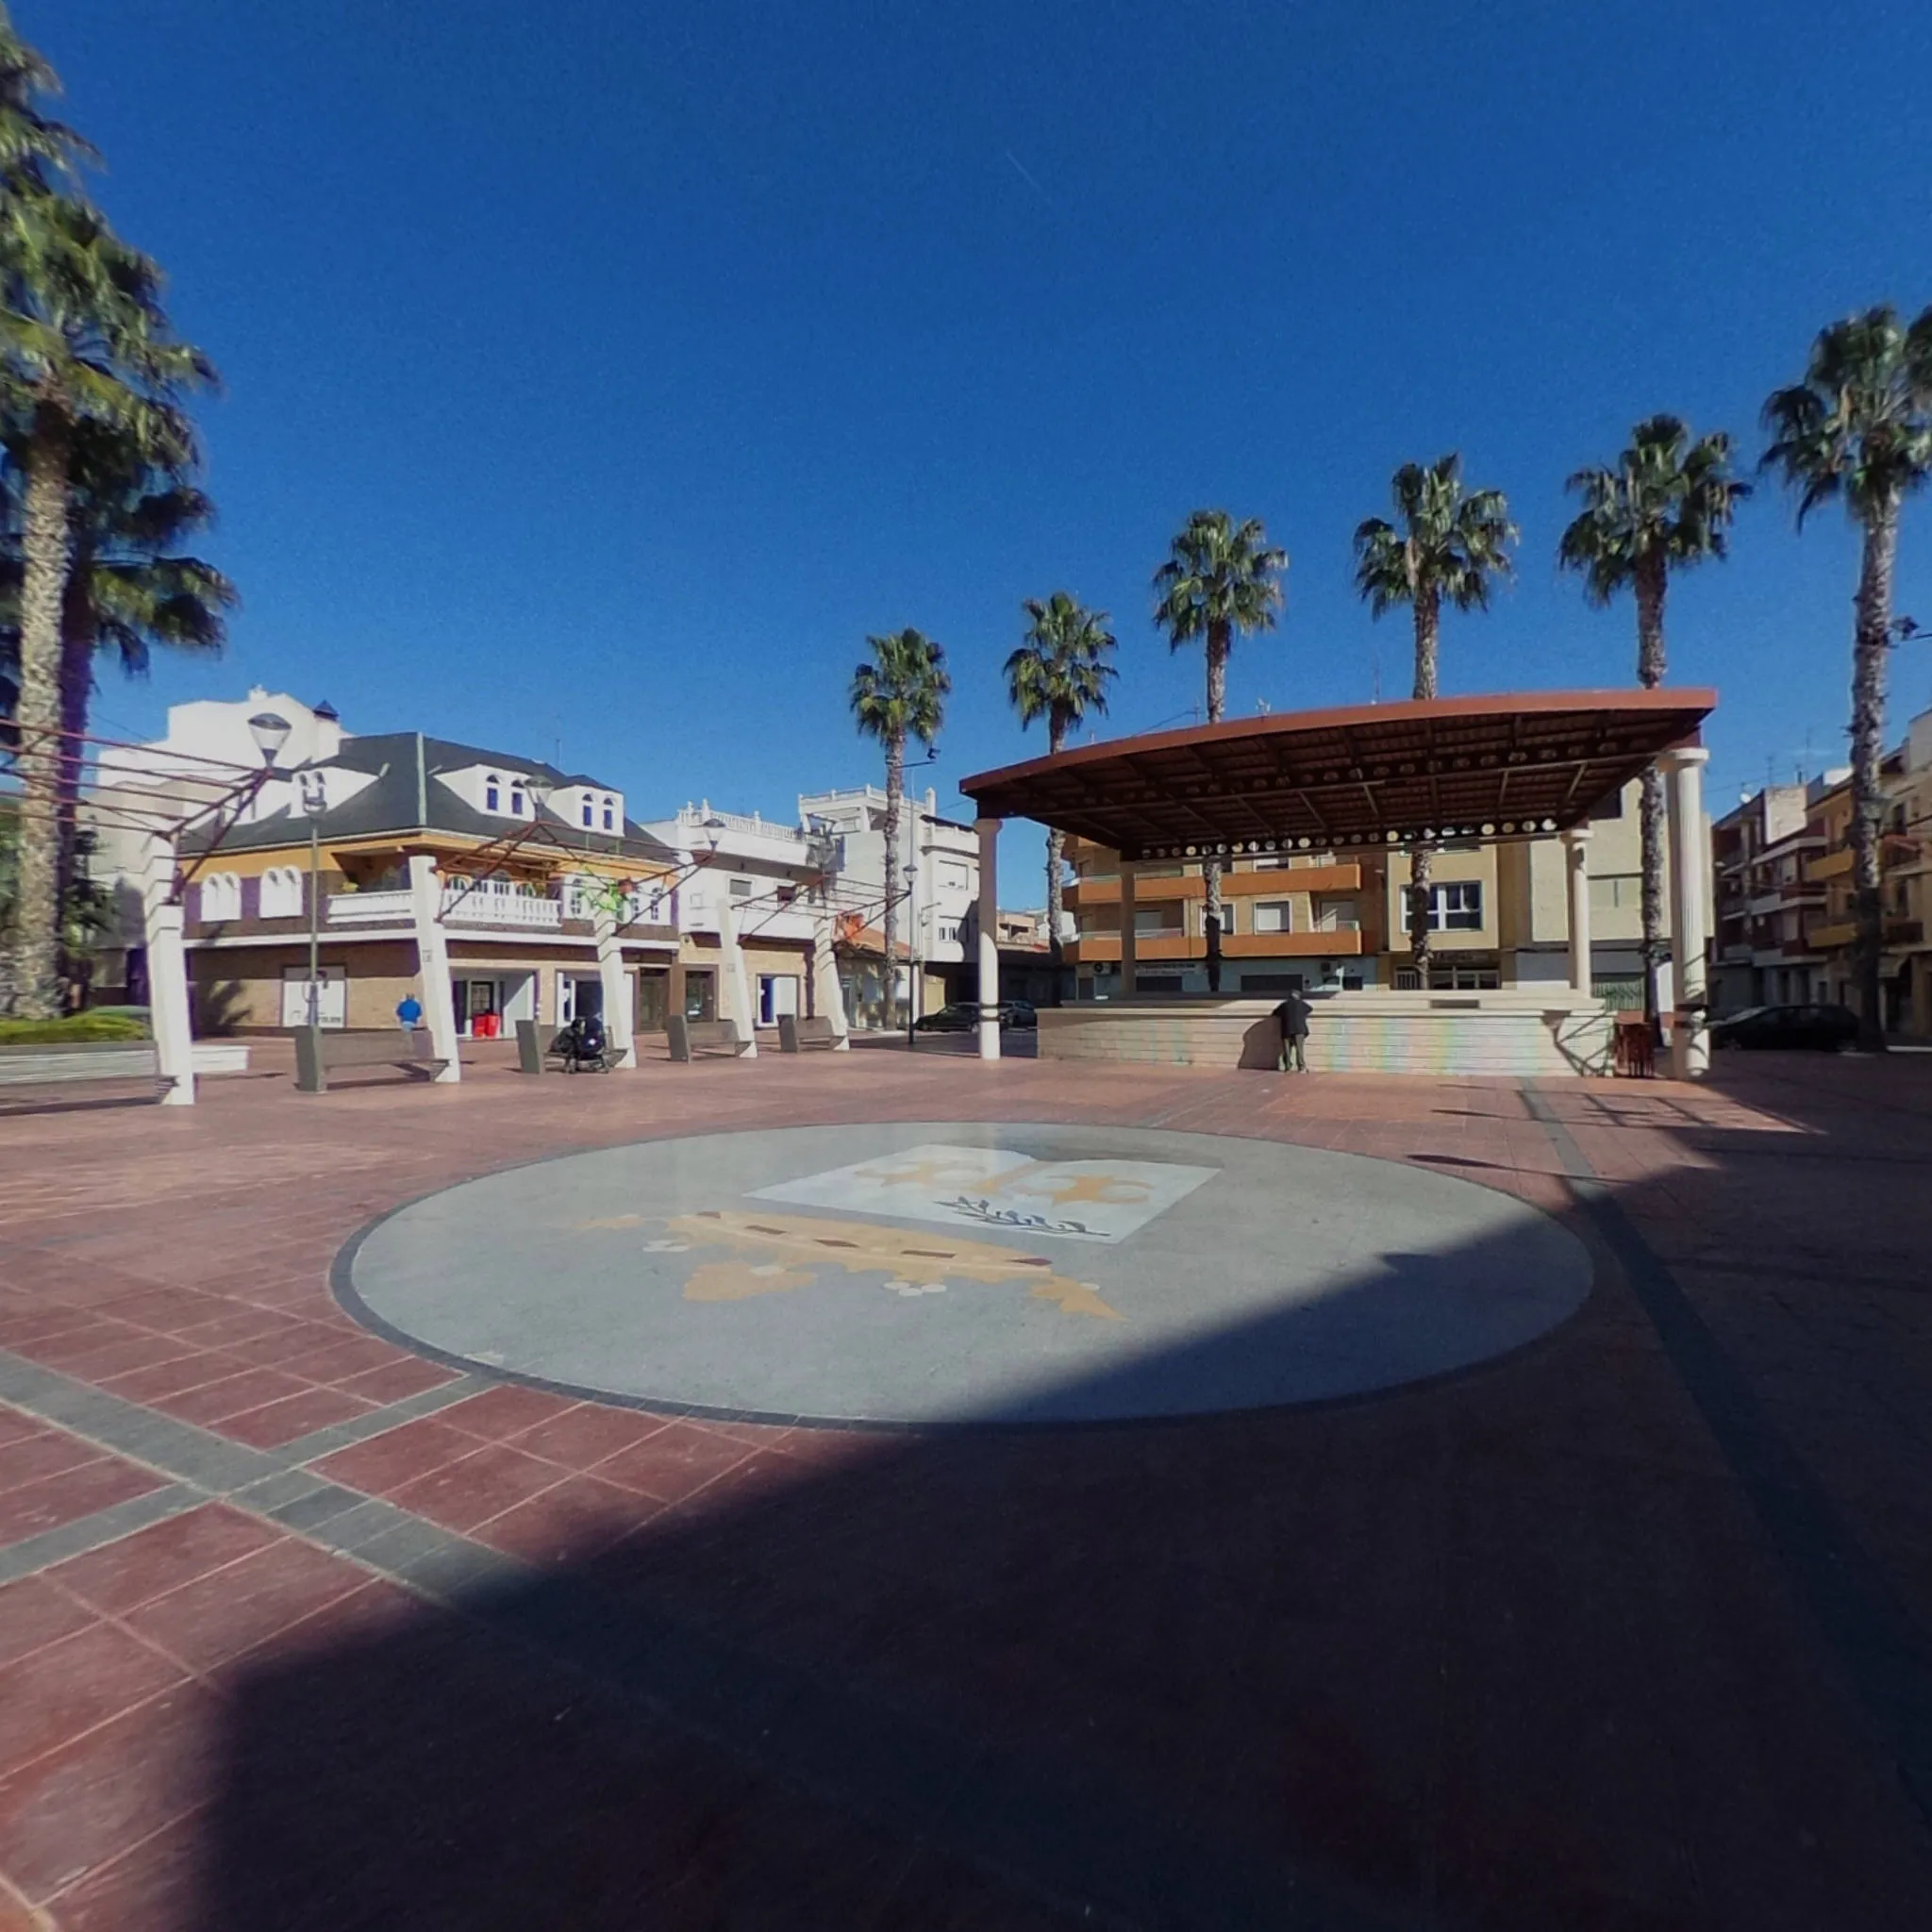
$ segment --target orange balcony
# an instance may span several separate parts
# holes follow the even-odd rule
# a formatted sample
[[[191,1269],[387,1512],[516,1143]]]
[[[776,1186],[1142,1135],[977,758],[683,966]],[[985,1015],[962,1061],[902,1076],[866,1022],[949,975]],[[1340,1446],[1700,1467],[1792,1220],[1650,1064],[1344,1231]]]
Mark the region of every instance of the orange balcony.
[[[1854,855],[1848,847],[1829,852],[1818,858],[1806,862],[1805,875],[1807,882],[1820,882],[1848,874],[1853,868]]]
[[[1365,949],[1361,930],[1352,929],[1261,934],[1233,934],[1223,937],[1223,957],[1239,959],[1323,957],[1360,957]],[[1136,949],[1137,963],[1200,960],[1206,958],[1206,941],[1203,936],[1168,932],[1139,935]],[[1065,958],[1071,964],[1117,963],[1122,956],[1119,934],[1086,935],[1066,944]]]
[[[1278,898],[1298,893],[1355,892],[1361,889],[1362,870],[1358,863],[1340,863],[1325,865],[1229,873],[1223,874],[1224,896],[1248,898]]]

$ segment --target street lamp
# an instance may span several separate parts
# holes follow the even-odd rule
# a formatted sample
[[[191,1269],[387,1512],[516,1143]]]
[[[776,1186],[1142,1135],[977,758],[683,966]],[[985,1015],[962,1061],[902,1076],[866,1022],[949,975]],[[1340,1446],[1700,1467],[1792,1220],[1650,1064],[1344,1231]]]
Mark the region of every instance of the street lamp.
[[[264,711],[254,715],[247,722],[248,728],[267,769],[273,770],[275,758],[291,735],[292,727],[286,718],[277,713]]]
[[[308,900],[309,923],[308,1024],[312,1028],[319,1028],[320,974],[319,957],[320,903],[319,821],[327,810],[326,789],[323,772],[306,769],[298,775],[299,805],[309,824],[310,845]]]
[[[917,883],[919,869],[916,858],[909,858],[906,868],[908,933],[908,978],[907,1019],[908,1050],[916,1046],[915,1027],[918,1015],[918,988],[917,956],[918,916]],[[895,963],[888,959],[887,968],[890,981],[895,983],[896,970]]]

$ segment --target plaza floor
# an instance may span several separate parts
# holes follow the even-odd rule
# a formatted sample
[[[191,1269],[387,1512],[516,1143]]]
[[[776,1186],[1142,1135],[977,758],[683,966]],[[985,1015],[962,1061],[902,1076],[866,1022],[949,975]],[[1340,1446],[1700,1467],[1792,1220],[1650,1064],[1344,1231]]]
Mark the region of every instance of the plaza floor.
[[[206,1084],[195,1110],[101,1107],[0,1120],[0,1928],[695,1927],[1920,1927],[1932,1911],[1932,1060],[1763,1057],[1724,1061],[1712,1085],[1292,1077],[870,1052],[526,1082],[485,1048],[458,1089],[374,1084],[300,1097],[280,1066]],[[962,1244],[954,1182],[915,1212],[853,1194],[940,1159],[983,1161],[958,1192],[983,1223],[1015,1172],[1062,1223],[1041,1238],[1056,1292]],[[799,1244],[831,1212],[900,1231],[827,1273]],[[1313,1309],[1284,1329],[1250,1302],[1258,1252]],[[1362,1368],[1347,1387],[1274,1374],[1296,1352]],[[1435,1322],[1455,1357],[1410,1361],[1398,1340]],[[921,1407],[918,1351],[954,1378]],[[1572,1253],[1575,1291],[1537,1299]]]

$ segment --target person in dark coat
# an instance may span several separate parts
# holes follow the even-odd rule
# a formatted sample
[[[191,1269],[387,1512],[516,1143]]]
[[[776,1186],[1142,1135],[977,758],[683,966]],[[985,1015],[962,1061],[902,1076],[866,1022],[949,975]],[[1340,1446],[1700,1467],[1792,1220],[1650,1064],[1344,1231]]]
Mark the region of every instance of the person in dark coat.
[[[1309,1030],[1311,1008],[1299,992],[1293,992],[1274,1008],[1281,1031],[1278,1070],[1306,1072],[1305,1042]]]

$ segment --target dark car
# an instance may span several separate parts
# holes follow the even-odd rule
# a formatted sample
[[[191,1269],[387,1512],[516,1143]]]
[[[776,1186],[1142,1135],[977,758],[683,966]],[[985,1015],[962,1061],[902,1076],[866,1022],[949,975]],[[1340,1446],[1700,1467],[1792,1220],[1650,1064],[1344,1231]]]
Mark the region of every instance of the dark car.
[[[977,1002],[951,1003],[913,1023],[915,1032],[968,1032],[975,1028],[981,1015]],[[1001,1003],[997,1010],[1001,1028],[1037,1029],[1037,1011],[1030,1002],[1014,1000]]]
[[[1792,1005],[1753,1008],[1714,1022],[1709,1031],[1713,1046],[1751,1049],[1777,1048],[1841,1051],[1855,1044],[1858,1032],[1858,1019],[1846,1008],[1836,1005]]]
[[[914,1032],[969,1032],[977,1024],[978,1009],[976,1003],[950,1003],[945,1006],[918,1019],[913,1025]]]

